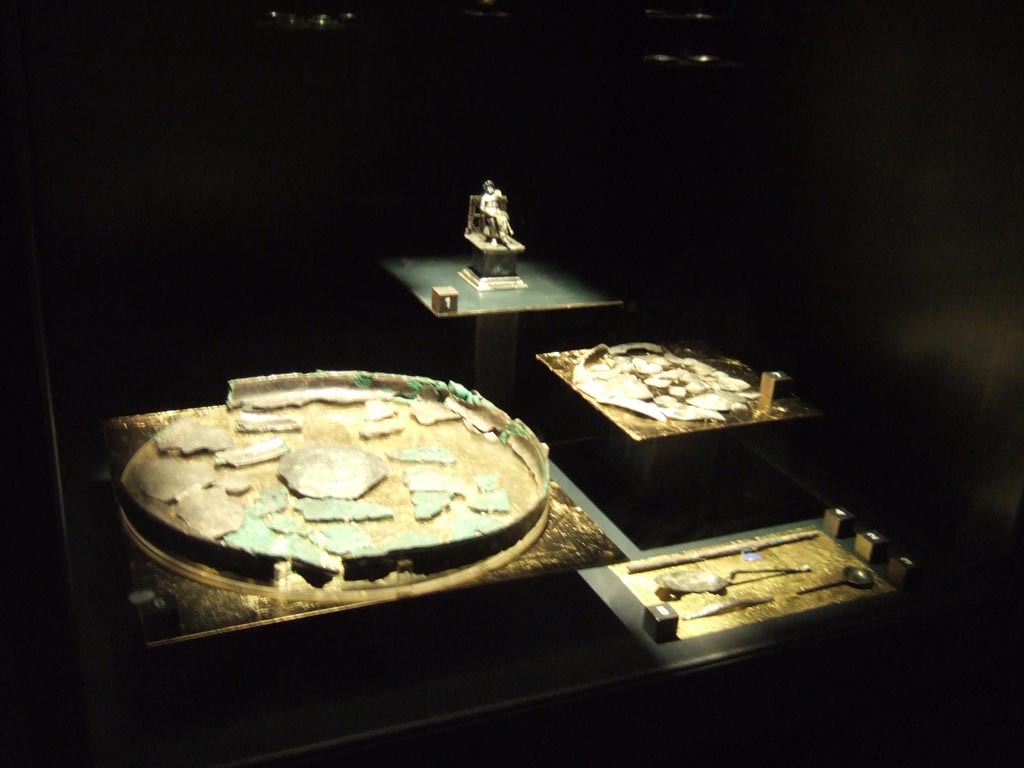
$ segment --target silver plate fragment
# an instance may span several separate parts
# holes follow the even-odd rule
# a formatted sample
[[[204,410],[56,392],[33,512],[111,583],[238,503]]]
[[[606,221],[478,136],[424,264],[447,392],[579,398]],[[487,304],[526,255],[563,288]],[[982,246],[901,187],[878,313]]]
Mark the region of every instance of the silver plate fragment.
[[[286,453],[289,449],[282,439],[276,437],[265,441],[241,448],[219,451],[214,454],[214,460],[219,464],[224,464],[236,467],[247,466],[278,458]]]
[[[303,424],[301,415],[287,416],[276,414],[267,414],[244,411],[236,418],[235,427],[238,432],[249,433],[284,432],[292,432],[301,431]]]
[[[195,488],[184,495],[179,501],[176,508],[177,515],[202,536],[215,539],[239,529],[246,518],[245,508],[241,503],[231,498],[222,487],[215,486],[207,488]]]
[[[412,402],[411,407],[412,416],[419,423],[423,425],[432,425],[439,422],[461,419],[461,414],[455,412],[438,401],[432,400],[424,400],[418,398]]]
[[[172,502],[190,488],[209,485],[217,479],[218,475],[211,463],[199,463],[178,458],[161,456],[140,465],[137,474],[138,488],[147,496],[165,502]]]
[[[364,419],[367,421],[376,422],[391,418],[397,414],[397,410],[394,404],[390,402],[379,400],[368,400],[364,407]]]
[[[202,451],[217,451],[231,448],[234,444],[230,433],[222,427],[206,425],[194,418],[186,417],[175,421],[155,435],[153,439],[159,449],[164,452],[177,451],[187,455]]]
[[[359,436],[365,439],[373,439],[387,436],[399,433],[404,430],[405,424],[401,421],[397,419],[388,419],[378,422],[365,424],[359,430]]]
[[[388,476],[387,465],[381,457],[346,445],[336,444],[304,446],[284,456],[279,462],[279,474],[296,494],[317,498],[327,498],[356,499]]]

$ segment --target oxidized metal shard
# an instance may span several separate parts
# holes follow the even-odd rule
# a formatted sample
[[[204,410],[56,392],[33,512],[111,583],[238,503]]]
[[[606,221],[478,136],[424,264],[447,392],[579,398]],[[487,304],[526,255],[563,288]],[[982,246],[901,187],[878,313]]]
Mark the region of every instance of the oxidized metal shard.
[[[278,458],[288,452],[288,446],[279,438],[275,437],[265,441],[241,448],[237,448],[218,452],[214,454],[216,464],[229,465],[235,467],[247,466],[260,463]]]
[[[499,432],[506,428],[511,419],[508,414],[494,406],[486,403],[474,404],[455,396],[449,396],[444,402],[446,407],[463,418],[466,423],[482,433],[494,431]]]
[[[217,479],[213,482],[213,485],[221,487],[229,494],[237,496],[245,493],[251,489],[254,483],[251,477],[241,474],[231,474],[229,475],[219,475]]]
[[[393,403],[381,400],[371,400],[366,402],[363,415],[365,420],[373,422],[391,418],[397,414],[396,406]]]
[[[457,461],[456,455],[449,449],[439,446],[419,446],[401,450],[391,451],[387,454],[390,459],[401,462],[412,463],[429,463],[452,464]]]
[[[140,490],[147,496],[165,502],[172,502],[190,488],[197,486],[206,486],[217,480],[218,474],[211,463],[188,461],[180,458],[160,456],[139,466],[137,480]]]
[[[278,538],[272,548],[272,553],[285,557],[292,560],[296,560],[318,566],[325,566],[322,555],[321,550],[306,537],[293,533]]]
[[[639,374],[646,376],[654,376],[663,372],[664,368],[662,365],[640,359],[633,360],[633,369]]]
[[[723,377],[719,378],[719,387],[722,391],[729,392],[738,392],[750,389],[751,384],[743,380],[726,375]]]
[[[275,414],[267,414],[244,411],[235,419],[235,427],[238,432],[248,433],[291,432],[301,431],[303,424],[301,416],[286,416]]]
[[[274,410],[286,407],[298,407],[314,402],[343,405],[380,399],[389,400],[394,394],[393,390],[374,386],[372,375],[359,372],[322,372],[311,373],[292,373],[230,380],[227,407],[259,411]]]
[[[661,354],[665,351],[661,346],[653,343],[645,342],[633,342],[620,344],[610,347],[608,351],[613,355],[627,355],[632,351],[639,350],[656,354]]]
[[[717,411],[698,407],[690,405],[682,405],[677,407],[663,407],[662,411],[668,418],[679,421],[702,421],[706,420],[719,421],[725,421],[725,417]]]
[[[414,515],[417,520],[429,520],[436,517],[447,508],[454,496],[451,492],[439,491],[419,491],[411,493],[411,499],[414,506]]]
[[[404,481],[410,492],[448,492],[466,496],[465,484],[463,480],[442,473],[432,468],[424,466],[414,466],[406,469],[404,473]]]
[[[502,435],[501,439],[517,454],[529,470],[538,486],[545,490],[545,496],[550,480],[550,474],[548,462],[549,450],[547,444],[538,442],[536,437],[528,427],[517,419],[512,422]],[[539,444],[540,452],[535,448]]]
[[[643,381],[643,384],[649,388],[661,390],[668,389],[672,384],[672,380],[668,378],[660,378],[660,373],[658,377],[654,376],[648,378]]]
[[[187,455],[202,451],[217,451],[231,448],[234,444],[230,433],[222,427],[206,425],[194,418],[186,417],[177,420],[156,434],[153,439],[160,451],[179,451],[183,454]]]
[[[499,481],[497,476],[492,474],[474,476],[474,479],[480,491],[485,492],[499,490]]]
[[[508,513],[511,509],[508,494],[502,490],[494,490],[480,493],[470,497],[466,503],[469,508],[480,513],[496,513],[501,514]]]
[[[263,489],[255,502],[246,507],[247,515],[259,517],[272,513],[282,511],[287,508],[290,500],[289,494],[286,487],[278,484]]]
[[[280,460],[278,471],[291,490],[300,495],[316,498],[356,499],[387,477],[388,472],[386,463],[381,457],[350,446],[339,444],[307,445],[287,454]]]
[[[652,404],[640,400],[622,397],[603,397],[601,398],[594,398],[597,402],[633,411],[659,421],[665,421],[666,417],[660,408]]]
[[[577,385],[583,381],[590,379],[593,374],[591,369],[595,369],[599,367],[604,371],[608,370],[610,366],[598,363],[603,357],[609,353],[609,348],[604,344],[600,344],[582,354],[573,371],[572,380],[574,385]]]
[[[369,534],[357,525],[350,523],[338,523],[323,526],[319,529],[323,537],[323,545],[326,550],[337,555],[344,555],[363,549],[371,547],[373,543]]]
[[[720,592],[730,585],[731,581],[711,572],[702,570],[680,570],[658,576],[655,580],[657,584],[676,594],[715,592]]]
[[[241,407],[259,411],[275,410],[287,407],[299,407],[314,402],[341,405],[360,403],[375,399],[389,399],[395,394],[391,391],[336,387],[317,389],[274,392],[250,396],[240,402]]]
[[[247,515],[241,526],[236,530],[224,536],[224,542],[234,547],[250,552],[268,554],[273,546],[277,538],[276,534],[261,518],[251,515]]]
[[[194,488],[182,497],[175,508],[176,514],[200,535],[213,539],[219,538],[240,528],[246,519],[245,509],[241,503],[230,497],[223,488],[215,486],[207,488]]]
[[[483,515],[464,509],[451,510],[449,514],[451,529],[450,537],[452,541],[468,539],[499,529],[503,524],[499,517]]]
[[[686,403],[699,408],[717,411],[728,411],[732,409],[733,402],[717,393],[704,393],[706,394],[695,395],[686,399]]]
[[[705,617],[718,615],[736,610],[743,609],[768,603],[774,601],[774,596],[768,596],[766,597],[744,598],[735,598],[713,603],[695,612],[680,616],[681,620],[687,621]]]
[[[302,516],[291,512],[278,512],[270,514],[263,518],[263,522],[270,528],[279,533],[297,533],[303,535],[308,535],[311,529]]]
[[[356,521],[390,519],[394,517],[394,511],[389,507],[377,503],[357,501],[338,498],[326,498],[320,499],[306,498],[297,500],[294,505],[295,509],[309,522],[331,521],[342,521],[351,522]]]
[[[426,400],[418,398],[410,405],[412,415],[420,425],[432,425],[440,422],[456,420],[463,417],[461,413],[456,412],[440,402],[433,400]]]
[[[374,439],[388,436],[400,433],[405,429],[405,424],[397,419],[388,419],[381,422],[365,424],[359,430],[359,436],[365,439]]]

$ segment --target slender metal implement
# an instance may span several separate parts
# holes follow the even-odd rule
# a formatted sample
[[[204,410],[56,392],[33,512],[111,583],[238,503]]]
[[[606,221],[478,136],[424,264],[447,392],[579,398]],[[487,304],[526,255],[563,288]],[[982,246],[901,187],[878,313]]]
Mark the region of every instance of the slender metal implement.
[[[811,539],[819,535],[819,531],[804,531],[763,539],[748,539],[686,552],[659,556],[635,562],[628,565],[627,572],[633,574],[733,555],[760,550]]]
[[[869,569],[858,566],[848,566],[843,569],[841,578],[832,581],[798,590],[796,594],[803,594],[845,585],[860,589],[868,589],[874,585],[874,574]]]
[[[692,613],[680,616],[680,620],[687,621],[720,614],[751,607],[775,601],[773,596],[768,597],[746,598],[734,598],[710,604],[699,610]]]
[[[704,570],[678,570],[655,577],[655,582],[669,592],[675,594],[697,593],[706,592],[711,593],[722,592],[729,586],[762,580],[760,579],[748,579],[741,582],[735,582],[736,576],[742,574],[769,574],[761,578],[769,578],[782,575],[808,572],[812,570],[810,565],[805,564],[797,567],[756,569],[740,569],[732,571],[727,578]]]

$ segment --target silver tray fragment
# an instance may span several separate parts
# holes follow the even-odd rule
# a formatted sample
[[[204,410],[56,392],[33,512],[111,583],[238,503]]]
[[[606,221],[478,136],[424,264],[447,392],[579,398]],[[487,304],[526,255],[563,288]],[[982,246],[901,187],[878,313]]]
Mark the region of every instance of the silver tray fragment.
[[[387,465],[381,457],[350,446],[339,444],[306,445],[284,456],[279,463],[279,474],[296,494],[317,498],[355,499],[361,496],[388,476]]]
[[[153,439],[159,449],[163,452],[176,451],[188,455],[202,451],[217,451],[231,448],[234,444],[231,434],[221,427],[206,425],[194,418],[186,417],[175,421],[155,435]]]

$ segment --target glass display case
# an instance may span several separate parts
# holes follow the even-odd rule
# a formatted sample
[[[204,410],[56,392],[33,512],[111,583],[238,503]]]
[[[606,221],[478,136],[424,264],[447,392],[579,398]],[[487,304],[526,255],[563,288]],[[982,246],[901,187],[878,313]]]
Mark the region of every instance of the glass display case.
[[[1019,684],[1006,638],[1020,619],[1024,419],[1021,415],[1021,166],[1012,116],[1021,99],[1020,9],[983,12],[954,5],[668,0],[657,4],[492,0],[106,4],[102,10],[6,0],[3,9],[5,251],[18,255],[9,280],[17,436],[9,538],[14,550],[13,754],[26,765],[83,753],[96,765],[320,764],[339,759],[552,754],[596,763],[612,749],[649,750],[704,759],[822,749],[863,760],[946,749],[1001,751],[1017,709],[998,703]],[[465,202],[485,178],[499,182],[520,251],[515,289],[487,291],[458,275],[471,265]],[[222,432],[195,450],[165,442],[168,428],[191,419]],[[328,465],[360,488],[337,492],[295,478]],[[964,714],[981,732],[932,734],[927,723]],[[366,520],[389,504],[394,530]]]

